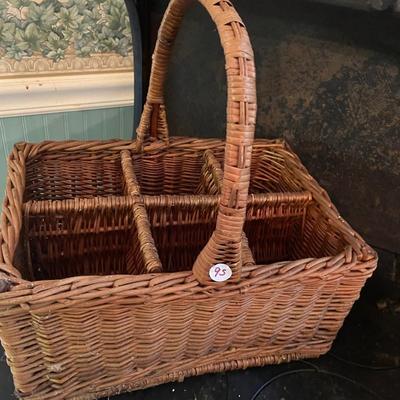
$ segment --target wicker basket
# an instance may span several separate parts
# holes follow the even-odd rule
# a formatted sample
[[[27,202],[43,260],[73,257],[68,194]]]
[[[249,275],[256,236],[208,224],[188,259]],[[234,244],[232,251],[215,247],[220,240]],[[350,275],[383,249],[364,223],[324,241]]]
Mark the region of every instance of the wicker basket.
[[[243,23],[228,0],[200,0],[216,23],[225,52],[228,82],[227,140],[180,138],[169,138],[162,93],[171,46],[184,13],[186,0],[172,0],[162,23],[154,57],[149,93],[136,141],[23,143],[16,145],[9,159],[7,189],[0,225],[0,335],[13,375],[18,396],[23,399],[91,399],[146,387],[195,375],[319,356],[327,351],[367,279],[376,268],[377,256],[340,216],[327,195],[311,177],[284,141],[253,140],[256,110],[255,75],[252,50]],[[227,264],[232,269],[232,277],[224,282],[214,282],[208,271],[217,263]]]

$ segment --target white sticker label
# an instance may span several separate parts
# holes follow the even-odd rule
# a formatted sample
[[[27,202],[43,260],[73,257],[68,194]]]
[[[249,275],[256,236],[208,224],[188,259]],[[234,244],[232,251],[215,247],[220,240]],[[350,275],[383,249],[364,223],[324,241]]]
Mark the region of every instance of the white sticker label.
[[[209,275],[212,280],[218,282],[222,282],[228,280],[232,275],[232,271],[231,269],[228,265],[221,263],[212,266],[209,271]]]

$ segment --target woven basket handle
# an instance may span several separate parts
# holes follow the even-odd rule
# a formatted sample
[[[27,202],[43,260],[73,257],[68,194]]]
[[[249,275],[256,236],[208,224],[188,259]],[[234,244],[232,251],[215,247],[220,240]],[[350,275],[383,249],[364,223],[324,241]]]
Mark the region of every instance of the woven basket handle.
[[[256,94],[254,56],[246,28],[229,0],[199,0],[209,13],[217,27],[225,55],[227,79],[227,126],[223,186],[215,231],[207,244],[198,257],[193,267],[193,273],[198,281],[203,284],[212,283],[209,276],[210,267],[216,263],[228,264],[232,271],[232,280],[239,280],[241,271],[241,244],[250,176],[250,166],[256,116]],[[184,0],[171,0],[167,9],[160,27],[154,53],[149,89],[139,128],[137,141],[140,147],[150,140],[169,140],[165,114],[163,90],[172,46],[187,6],[192,1]]]

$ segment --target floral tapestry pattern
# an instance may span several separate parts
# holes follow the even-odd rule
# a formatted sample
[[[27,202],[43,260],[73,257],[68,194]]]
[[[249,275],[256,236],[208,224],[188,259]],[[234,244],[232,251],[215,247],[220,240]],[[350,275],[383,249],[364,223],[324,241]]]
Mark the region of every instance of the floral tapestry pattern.
[[[11,60],[20,61],[30,57],[41,57],[57,63],[67,57],[84,58],[97,54],[108,53],[115,53],[121,56],[127,56],[132,50],[132,45],[128,14],[123,0],[0,0],[0,58],[6,58]]]

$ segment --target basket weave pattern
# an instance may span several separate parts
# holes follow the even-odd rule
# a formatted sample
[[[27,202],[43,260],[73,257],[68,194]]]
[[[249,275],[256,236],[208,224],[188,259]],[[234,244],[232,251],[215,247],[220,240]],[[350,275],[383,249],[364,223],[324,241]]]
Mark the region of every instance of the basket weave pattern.
[[[372,273],[376,264],[375,254],[340,217],[325,193],[305,170],[298,159],[282,141],[257,140],[254,145],[253,168],[242,245],[242,280],[219,287],[201,285],[190,270],[197,254],[206,243],[215,226],[220,196],[222,171],[214,154],[219,154],[225,145],[223,141],[171,138],[169,152],[193,153],[193,147],[204,161],[194,188],[198,194],[141,194],[133,165],[138,156],[135,142],[98,142],[86,143],[74,142],[17,145],[10,157],[7,205],[2,217],[2,278],[8,290],[0,295],[0,333],[20,397],[32,399],[92,398],[145,387],[202,373],[254,366],[318,355],[327,351],[365,281]],[[22,186],[30,160],[56,154],[63,158],[73,153],[78,164],[80,155],[96,157],[106,149],[120,158],[121,174],[114,177],[126,193],[120,196],[90,196],[103,190],[103,185],[93,188],[82,178],[91,167],[86,160],[81,166],[81,179],[50,188],[35,187],[35,196],[46,200],[33,200],[28,185]],[[172,189],[174,175],[166,177]],[[267,163],[273,163],[275,167],[263,171]],[[5,260],[8,255],[12,257],[14,266]],[[108,182],[110,171],[104,170],[104,176]],[[70,193],[80,193],[79,197],[69,198]]]
[[[253,140],[256,109],[253,54],[244,25],[228,0],[200,0],[216,23],[225,53],[228,81],[227,140],[169,137],[162,92],[171,48],[188,1],[172,0],[161,26],[154,57],[149,91],[136,141],[23,143],[16,145],[9,158],[7,190],[0,223],[0,335],[13,375],[18,397],[29,400],[64,399],[93,399],[196,375],[317,356],[327,352],[366,280],[376,268],[376,254],[341,217],[326,193],[309,174],[287,144],[280,140]],[[233,277],[225,283],[213,283],[208,274],[210,266],[219,262],[227,263],[233,270]]]

